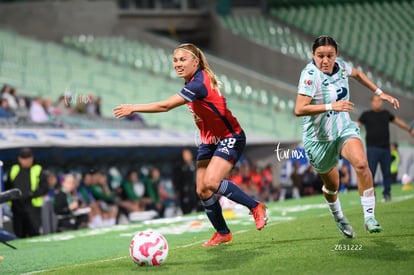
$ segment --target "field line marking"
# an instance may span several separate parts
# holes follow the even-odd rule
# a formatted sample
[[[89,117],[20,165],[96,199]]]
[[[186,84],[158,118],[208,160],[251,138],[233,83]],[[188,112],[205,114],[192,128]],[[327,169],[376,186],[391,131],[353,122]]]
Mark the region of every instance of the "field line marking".
[[[115,261],[127,258],[129,256],[121,256],[123,257],[119,257],[112,259],[108,259],[100,260],[92,262],[77,264],[71,265],[75,267],[81,266],[85,266],[93,264],[99,264],[99,263]],[[56,271],[67,267],[68,266],[63,266],[61,267],[48,269],[35,271],[26,273],[22,273],[21,275],[27,275],[36,274],[53,270]]]

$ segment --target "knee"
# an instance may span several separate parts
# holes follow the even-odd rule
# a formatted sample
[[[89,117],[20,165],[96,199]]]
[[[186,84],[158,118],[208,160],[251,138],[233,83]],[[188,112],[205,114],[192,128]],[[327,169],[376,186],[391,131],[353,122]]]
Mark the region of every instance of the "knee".
[[[202,185],[201,187],[200,184],[198,184],[196,190],[196,192],[199,198],[204,199],[206,198],[206,194],[205,193],[209,190],[205,189]]]
[[[370,172],[368,164],[368,162],[363,160],[358,160],[354,165],[355,172],[358,174],[362,174]]]
[[[214,176],[206,175],[201,181],[197,183],[197,187],[196,191],[199,197],[203,199],[210,197],[211,195],[217,191],[220,183],[220,180],[216,179]]]
[[[215,192],[217,191],[221,181],[221,179],[219,179],[214,175],[210,174],[206,174],[203,180],[203,184],[202,185],[207,189],[213,192]]]

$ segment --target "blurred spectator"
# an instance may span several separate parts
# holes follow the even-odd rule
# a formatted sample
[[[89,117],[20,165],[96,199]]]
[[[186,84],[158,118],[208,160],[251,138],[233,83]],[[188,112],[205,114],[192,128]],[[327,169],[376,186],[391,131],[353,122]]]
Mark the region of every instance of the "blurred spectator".
[[[254,194],[255,192],[256,196],[255,198],[258,200],[263,200],[263,198],[261,196],[263,190],[263,186],[262,177],[258,167],[256,164],[253,164],[250,169],[250,175],[249,173],[250,182],[252,186],[252,189],[254,189]]]
[[[278,198],[278,192],[277,188],[273,185],[273,179],[272,168],[271,164],[268,164],[261,172],[263,187],[261,193],[261,197],[266,201],[276,201]]]
[[[80,203],[84,206],[90,206],[95,200],[89,189],[89,188],[93,183],[93,174],[96,172],[93,170],[89,170],[87,173],[83,174],[78,186],[77,191],[79,195],[79,199]]]
[[[46,112],[49,116],[52,115],[57,115],[59,114],[59,110],[54,106],[52,100],[49,98],[47,98],[43,100],[43,107]]]
[[[11,109],[10,110],[9,101],[5,98],[1,98],[0,113],[0,118],[12,118],[14,115]]]
[[[101,110],[102,102],[102,97],[100,96],[98,96],[95,102],[96,106],[96,115],[101,116],[102,116]]]
[[[89,210],[83,211],[82,207],[78,199],[78,195],[77,191],[78,183],[75,177],[70,174],[64,175],[61,185],[61,188],[56,191],[54,201],[54,208],[55,212],[58,216],[58,231],[63,231],[77,229],[81,227],[86,227],[88,219],[87,214]]]
[[[77,189],[78,197],[80,204],[84,207],[90,207],[88,227],[94,228],[103,226],[102,211],[100,207],[99,203],[93,196],[89,188],[89,187],[93,185],[94,179],[94,175],[97,171],[91,168],[87,173],[84,173]]]
[[[176,205],[178,204],[176,198],[175,191],[172,180],[169,178],[161,178],[159,188],[160,195],[160,199],[164,209],[163,217],[171,217],[176,216],[178,212],[181,214],[181,209]]]
[[[161,179],[160,173],[159,169],[154,167],[150,171],[148,178],[144,181],[145,185],[145,187],[144,202],[146,206],[146,210],[153,210],[157,211],[159,217],[163,217],[165,208],[161,200],[160,192],[161,186],[160,187]]]
[[[43,205],[41,210],[42,228],[42,234],[48,234],[56,232],[58,223],[57,217],[54,210],[54,198],[55,194],[60,187],[57,176],[56,174],[50,171],[43,171],[46,179],[48,190],[46,194],[43,198]]]
[[[42,166],[34,163],[34,156],[30,148],[24,148],[20,150],[18,157],[18,163],[13,165],[10,170],[5,186],[5,190],[16,188],[20,189],[22,193],[21,198],[12,201],[11,209],[13,214],[13,229],[16,236],[20,238],[30,237],[39,235],[42,222],[41,217],[41,211],[43,204],[43,196],[47,195],[48,186],[43,172]]]
[[[132,212],[139,212],[145,210],[145,206],[142,199],[144,195],[145,191],[145,187],[144,183],[139,180],[139,176],[136,170],[131,169],[128,172],[125,179],[122,183],[119,189],[119,193],[121,200],[119,203],[120,211],[124,211],[127,215]]]
[[[378,95],[373,95],[371,98],[371,109],[362,113],[358,120],[358,125],[360,126],[365,125],[366,137],[365,137],[367,160],[370,169],[375,182],[375,177],[378,164],[380,165],[383,181],[383,191],[382,193],[385,201],[391,201],[391,177],[390,168],[391,164],[390,143],[390,134],[389,123],[393,123],[402,129],[406,130],[414,138],[414,129],[400,118],[395,116],[395,115],[384,108],[383,103],[383,99]]]
[[[32,121],[38,123],[44,123],[48,122],[49,118],[49,116],[43,106],[43,101],[41,97],[39,96],[32,100],[30,108],[30,116]]]
[[[102,221],[102,225],[105,226],[113,225],[116,223],[116,219],[118,211],[116,203],[116,196],[114,192],[112,192],[108,184],[107,175],[102,172],[98,171],[93,175],[92,183],[88,187],[94,199],[98,201],[99,207],[101,211]]]
[[[296,199],[299,199],[300,197],[300,193],[302,189],[302,175],[300,172],[300,162],[298,161],[294,161],[293,164],[293,170],[290,176],[290,178],[292,182],[292,197]]]
[[[317,180],[318,176],[315,171],[311,165],[308,165],[302,175],[302,188],[303,186],[302,192],[303,196],[307,196],[314,195],[315,193],[315,184]]]
[[[89,94],[87,97],[86,108],[86,112],[87,114],[92,116],[96,116],[100,115],[101,109],[100,111],[101,98],[95,98],[93,94]]]
[[[196,191],[196,168],[192,152],[188,149],[183,149],[181,156],[182,158],[179,164],[175,167],[173,177],[173,183],[179,205],[183,214],[187,214],[195,211],[199,208],[198,205],[199,200]]]
[[[240,186],[239,187],[246,193],[251,197],[256,199],[257,198],[259,197],[258,191],[256,187],[253,183],[251,179],[251,171],[250,166],[247,162],[240,164],[240,173],[242,177],[242,185]]]
[[[53,200],[55,193],[60,187],[58,180],[58,178],[56,174],[50,171],[45,171],[45,175],[48,188],[48,191],[47,196],[51,199]]]
[[[3,98],[7,100],[8,102],[9,108],[13,110],[17,109],[19,107],[16,95],[16,90],[8,85],[6,84],[4,84],[1,91],[1,98]]]
[[[59,97],[59,98],[54,109],[55,115],[68,115],[73,113],[74,111],[72,107],[71,106],[71,100],[70,96],[66,95],[63,95]]]

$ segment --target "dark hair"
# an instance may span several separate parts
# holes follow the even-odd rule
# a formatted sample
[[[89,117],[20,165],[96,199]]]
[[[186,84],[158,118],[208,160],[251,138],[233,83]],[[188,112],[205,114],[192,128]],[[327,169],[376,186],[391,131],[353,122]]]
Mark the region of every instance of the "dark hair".
[[[312,46],[312,52],[314,53],[318,47],[323,46],[332,46],[334,47],[336,52],[338,51],[338,45],[336,41],[331,37],[324,35],[322,35],[315,39]]]

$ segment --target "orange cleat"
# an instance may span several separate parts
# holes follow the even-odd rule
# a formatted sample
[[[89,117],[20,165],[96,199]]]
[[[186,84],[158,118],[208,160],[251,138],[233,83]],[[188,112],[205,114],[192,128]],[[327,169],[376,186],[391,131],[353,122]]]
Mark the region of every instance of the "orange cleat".
[[[232,240],[232,234],[231,232],[226,234],[221,234],[217,232],[215,232],[210,240],[204,243],[202,246],[207,247],[211,246],[215,246],[226,243],[230,243]]]
[[[252,208],[250,214],[253,215],[256,225],[257,230],[259,230],[263,229],[266,224],[268,219],[266,213],[266,209],[267,207],[262,202],[258,202],[258,205],[254,208]]]

